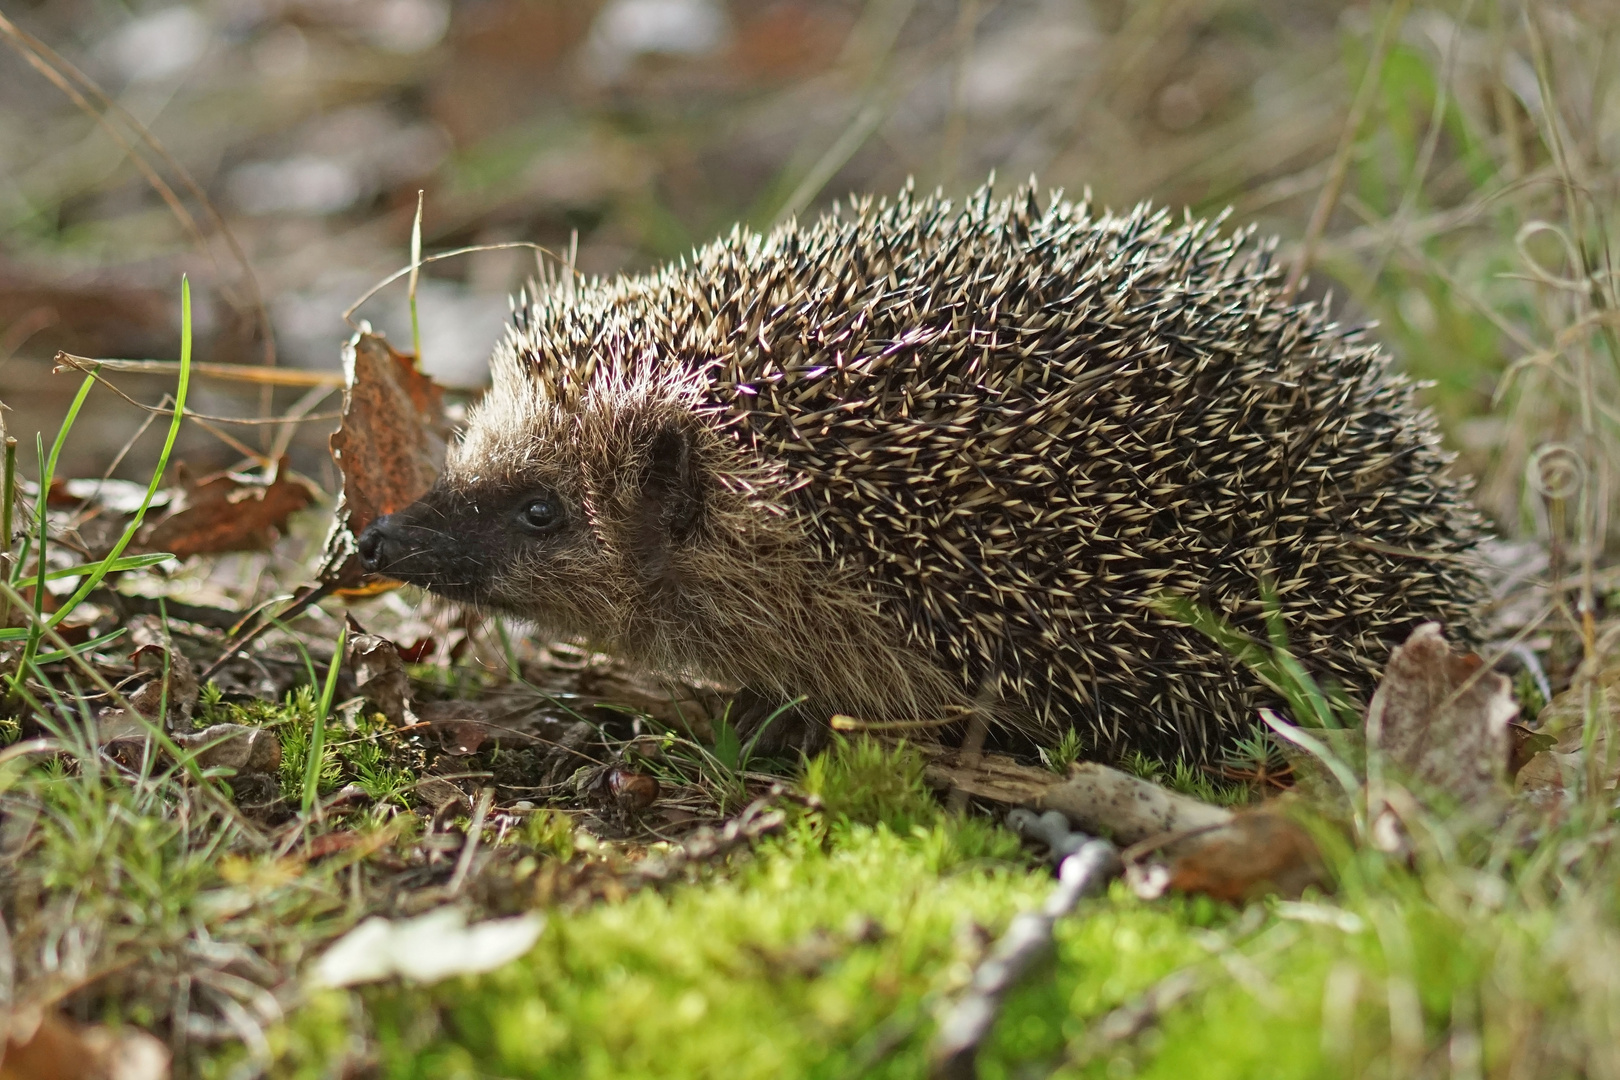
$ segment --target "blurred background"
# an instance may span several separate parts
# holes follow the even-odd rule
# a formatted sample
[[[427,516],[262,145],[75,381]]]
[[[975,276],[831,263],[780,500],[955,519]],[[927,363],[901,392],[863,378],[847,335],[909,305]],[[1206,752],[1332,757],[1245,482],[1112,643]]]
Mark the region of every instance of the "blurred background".
[[[80,380],[50,372],[56,349],[92,357],[174,358],[181,272],[194,282],[198,360],[335,371],[349,305],[407,262],[418,190],[425,192],[424,251],[526,240],[575,257],[587,275],[640,271],[742,223],[762,229],[855,192],[892,193],[910,176],[960,197],[995,173],[1006,190],[1028,175],[1119,209],[1145,198],[1279,234],[1285,264],[1310,247],[1309,297],[1332,292],[1343,318],[1379,321],[1377,333],[1424,389],[1501,528],[1546,531],[1544,501],[1524,478],[1569,449],[1563,465],[1594,477],[1596,536],[1607,536],[1615,421],[1614,276],[1607,262],[1620,152],[1616,0],[1463,0],[1453,3],[1339,3],[1320,0],[215,0],[17,0],[5,6],[0,76],[0,399],[31,476],[35,430],[50,438]],[[447,385],[476,389],[514,291],[536,267],[530,250],[484,251],[431,264],[418,288],[424,366]],[[98,387],[57,475],[99,476],[138,431],[146,414]],[[194,474],[250,461],[266,428],[188,425],[182,454]],[[208,414],[255,417],[305,395],[200,379],[191,406]],[[308,423],[291,445],[294,467],[332,489],[325,422]],[[384,290],[356,313],[409,347],[404,284]],[[143,479],[162,436],[153,424],[116,464],[116,475]],[[155,404],[173,377],[118,375],[132,397]]]

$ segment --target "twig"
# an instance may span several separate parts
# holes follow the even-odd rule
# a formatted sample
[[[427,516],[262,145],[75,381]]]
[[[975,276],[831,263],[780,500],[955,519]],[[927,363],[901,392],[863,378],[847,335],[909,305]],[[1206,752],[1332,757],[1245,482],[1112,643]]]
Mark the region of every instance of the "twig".
[[[294,599],[280,612],[262,622],[250,632],[233,643],[198,676],[199,685],[204,685],[227,663],[278,622],[294,617],[335,590],[335,583],[327,582],[316,585],[305,586],[305,591]]]
[[[649,856],[636,866],[631,879],[632,886],[665,882],[689,865],[708,861],[724,855],[782,827],[786,817],[781,811],[771,807],[769,799],[761,798],[754,801],[718,832],[708,827],[699,828],[682,844],[661,855]]]
[[[1373,101],[1380,78],[1382,67],[1395,31],[1404,21],[1410,0],[1395,0],[1382,23],[1372,53],[1343,128],[1326,183],[1317,200],[1298,256],[1290,271],[1282,292],[1283,302],[1292,302],[1311,262],[1338,199],[1354,152],[1357,136]]]
[[[1070,913],[1082,898],[1099,892],[1122,869],[1116,846],[1104,840],[1092,839],[1064,859],[1059,868],[1059,882],[1039,911],[1019,913],[974,973],[969,989],[942,1021],[932,1049],[932,1076],[937,1080],[969,1080],[977,1076],[976,1055],[981,1043],[991,1030],[1007,995],[1035,966],[1055,952],[1051,933],[1057,920]]]
[[[342,371],[325,371],[236,364],[193,362],[189,367],[194,376],[249,382],[272,386],[340,388],[346,383]],[[91,365],[105,370],[155,374],[176,374],[179,370],[179,362],[153,359],[97,359],[62,353],[58,360],[59,365],[65,362],[68,366]]]
[[[1202,981],[1201,973],[1193,968],[1182,968],[1161,979],[1136,999],[1112,1010],[1091,1026],[1070,1048],[1064,1059],[1065,1066],[1079,1067],[1095,1060],[1113,1046],[1134,1038],[1155,1024],[1163,1014],[1179,1002],[1200,989]]]
[[[491,808],[495,792],[493,786],[480,789],[464,843],[451,879],[447,886],[451,897],[459,895],[471,868],[480,840],[483,825]]]

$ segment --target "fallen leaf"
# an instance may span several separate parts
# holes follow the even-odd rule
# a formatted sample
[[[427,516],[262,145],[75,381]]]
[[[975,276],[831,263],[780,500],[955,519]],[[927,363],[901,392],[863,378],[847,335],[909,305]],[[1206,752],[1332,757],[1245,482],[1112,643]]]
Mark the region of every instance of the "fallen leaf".
[[[429,489],[437,475],[445,444],[441,387],[416,369],[414,357],[396,352],[382,336],[362,330],[345,346],[343,356],[346,379],[341,426],[331,437],[331,449],[342,477],[342,486],[319,577],[346,590],[362,586],[365,579],[356,550],[357,536],[376,519],[407,507]]]
[[[183,723],[188,725],[201,690],[191,660],[176,649],[162,620],[156,616],[139,615],[129,620],[130,640],[136,647],[132,656],[137,671],[154,675],[127,699],[142,715],[157,718],[167,709],[171,718],[177,715]]]
[[[181,750],[195,751],[193,759],[200,768],[230,768],[241,774],[270,774],[280,769],[281,744],[272,731],[247,725],[217,724],[198,732],[175,732],[170,737]],[[107,711],[97,720],[97,732],[107,754],[126,768],[136,769],[152,751],[147,727],[120,709]]]
[[[402,660],[409,664],[423,663],[434,654],[437,646],[436,640],[430,636],[424,636],[407,646],[395,645]]]
[[[1325,865],[1309,832],[1275,803],[1234,814],[1225,824],[1149,840],[1123,853],[1129,882],[1138,895],[1150,900],[1167,891],[1204,894],[1233,904],[1271,893],[1297,898],[1307,886],[1327,883]]]
[[[0,1080],[165,1080],[170,1074],[170,1053],[159,1039],[139,1029],[76,1025],[57,1015],[30,1006],[0,1011],[4,1040],[0,1045]]]
[[[416,785],[415,790],[418,796],[438,813],[447,807],[457,805],[464,809],[470,809],[470,802],[464,792],[452,782],[438,777],[429,776],[421,779]]]
[[[301,853],[306,860],[313,860],[356,847],[364,838],[362,834],[351,831],[342,831],[323,834],[310,838]]]
[[[440,735],[442,747],[452,756],[467,756],[477,753],[483,744],[488,733],[487,725],[474,720],[446,720],[433,722],[433,730]]]
[[[1386,769],[1392,769],[1400,779],[1450,795],[1464,806],[1486,809],[1505,801],[1508,794],[1507,775],[1510,751],[1508,726],[1518,712],[1508,677],[1488,669],[1478,655],[1453,652],[1437,623],[1424,623],[1393,653],[1368,709],[1366,727],[1369,755],[1379,753]]]
[[[1509,776],[1516,777],[1529,762],[1545,751],[1552,750],[1557,744],[1557,739],[1548,733],[1535,731],[1525,725],[1514,723],[1509,725],[1510,755],[1508,769]]]
[[[318,986],[343,987],[398,977],[417,983],[434,983],[455,975],[482,973],[498,968],[528,952],[545,926],[542,917],[533,913],[467,925],[465,911],[455,907],[444,907],[414,918],[395,921],[372,916],[331,946],[314,965],[309,978]]]
[[[178,733],[172,736],[175,743],[183,749],[196,750],[194,761],[202,768],[230,768],[240,772],[274,773],[279,769],[282,757],[281,745],[274,732],[267,729],[244,725],[221,723],[194,733]]]
[[[412,710],[409,678],[397,649],[391,641],[378,635],[356,633],[349,638],[345,651],[345,664],[355,679],[358,693],[395,725],[402,726],[417,723],[417,718]]]
[[[1580,664],[1569,687],[1555,696],[1536,718],[1539,732],[1555,741],[1552,746],[1530,758],[1516,775],[1516,786],[1520,791],[1536,792],[1546,796],[1560,796],[1581,786],[1586,757],[1585,732],[1589,708],[1596,723],[1590,751],[1608,791],[1620,786],[1620,762],[1609,744],[1608,733],[1620,726],[1620,621],[1611,620],[1598,628],[1596,654]]]
[[[267,478],[237,473],[224,473],[193,482],[182,472],[182,494],[176,502],[179,509],[144,529],[133,545],[138,552],[166,551],[183,560],[191,555],[269,549],[285,529],[289,515],[308,506],[316,494],[309,483],[292,475],[284,457]]]

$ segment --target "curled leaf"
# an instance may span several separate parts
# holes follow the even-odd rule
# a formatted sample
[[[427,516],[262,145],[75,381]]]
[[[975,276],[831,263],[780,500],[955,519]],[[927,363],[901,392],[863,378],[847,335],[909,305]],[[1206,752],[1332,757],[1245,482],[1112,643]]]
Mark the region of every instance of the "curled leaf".
[[[319,577],[346,590],[363,587],[365,575],[359,563],[356,544],[359,534],[376,519],[405,508],[429,489],[437,474],[445,446],[441,387],[416,369],[414,357],[395,351],[382,336],[363,330],[344,346],[343,359],[346,379],[341,426],[331,437],[331,447],[343,484]]]

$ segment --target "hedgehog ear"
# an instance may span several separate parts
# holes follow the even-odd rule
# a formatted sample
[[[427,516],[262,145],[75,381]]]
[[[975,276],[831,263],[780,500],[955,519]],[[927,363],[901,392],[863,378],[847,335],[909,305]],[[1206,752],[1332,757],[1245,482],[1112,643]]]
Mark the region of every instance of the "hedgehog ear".
[[[670,541],[680,542],[690,534],[702,510],[702,479],[696,458],[693,434],[681,425],[669,424],[659,428],[650,439],[640,490],[650,519],[657,522]]]

